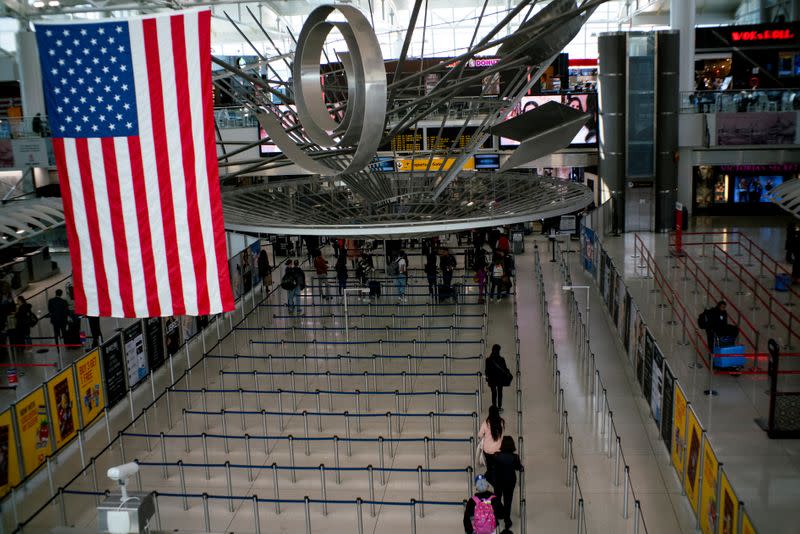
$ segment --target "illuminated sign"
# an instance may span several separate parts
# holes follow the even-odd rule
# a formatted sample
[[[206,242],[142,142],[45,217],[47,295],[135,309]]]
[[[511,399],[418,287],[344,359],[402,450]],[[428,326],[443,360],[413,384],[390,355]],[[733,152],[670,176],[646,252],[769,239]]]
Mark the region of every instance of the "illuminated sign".
[[[775,30],[751,31],[735,31],[731,32],[731,38],[733,42],[748,41],[781,41],[793,39],[795,38],[795,34],[789,29],[773,29]]]

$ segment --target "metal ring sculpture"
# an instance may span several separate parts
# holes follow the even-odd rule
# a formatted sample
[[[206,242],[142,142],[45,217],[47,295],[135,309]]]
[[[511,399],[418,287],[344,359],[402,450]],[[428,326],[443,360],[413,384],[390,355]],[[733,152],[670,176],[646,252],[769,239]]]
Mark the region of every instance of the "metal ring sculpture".
[[[311,157],[295,144],[272,113],[259,113],[259,121],[275,143],[291,160],[308,171],[328,176],[333,176],[360,171],[371,162],[378,148],[383,132],[386,114],[387,84],[381,48],[373,29],[364,15],[356,8],[344,5],[330,6],[317,7],[308,17],[299,36],[293,67],[295,101],[301,126],[309,139],[321,147],[354,148],[354,152],[349,162],[341,168],[334,168],[319,160]],[[326,38],[334,27],[340,31],[348,47],[348,52],[339,54],[347,77],[348,101],[344,117],[337,123],[332,117],[325,104],[320,77],[320,58]],[[346,22],[330,21],[326,19],[335,9],[345,17]]]

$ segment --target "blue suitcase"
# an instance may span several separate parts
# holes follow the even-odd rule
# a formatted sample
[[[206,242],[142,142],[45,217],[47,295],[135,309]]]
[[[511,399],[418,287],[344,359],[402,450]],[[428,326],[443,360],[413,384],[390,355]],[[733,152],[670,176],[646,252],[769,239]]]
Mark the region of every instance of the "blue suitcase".
[[[715,368],[722,369],[742,368],[746,366],[747,359],[744,355],[745,351],[745,347],[742,345],[732,345],[734,346],[720,347],[715,347],[714,366]]]

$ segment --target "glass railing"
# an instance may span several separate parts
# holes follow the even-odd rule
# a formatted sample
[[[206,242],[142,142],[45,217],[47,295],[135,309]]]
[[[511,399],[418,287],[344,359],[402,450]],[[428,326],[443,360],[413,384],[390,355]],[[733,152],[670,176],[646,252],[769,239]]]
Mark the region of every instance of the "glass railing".
[[[681,93],[681,113],[751,112],[767,112],[800,111],[800,88],[795,89],[775,89],[731,91],[697,91]]]

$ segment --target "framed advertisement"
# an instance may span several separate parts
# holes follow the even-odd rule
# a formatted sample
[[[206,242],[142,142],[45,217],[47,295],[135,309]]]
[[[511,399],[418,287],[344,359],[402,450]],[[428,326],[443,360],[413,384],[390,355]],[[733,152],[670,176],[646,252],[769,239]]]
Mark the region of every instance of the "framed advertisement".
[[[162,317],[152,317],[144,320],[145,333],[148,363],[150,370],[156,370],[165,362],[165,349],[163,333]]]
[[[24,475],[29,475],[45,462],[46,457],[52,452],[52,443],[50,422],[46,404],[44,387],[40,387],[26,396],[15,405],[15,414],[21,447],[20,451],[23,459]]]
[[[720,468],[720,517],[717,534],[736,534],[738,526],[739,501],[731,485],[724,468]]]
[[[686,453],[686,425],[688,405],[685,395],[679,383],[675,380],[674,385],[673,438],[671,441],[671,452],[672,462],[680,480],[683,481],[684,468]]]
[[[664,359],[658,346],[654,344],[653,355],[653,361],[651,379],[651,412],[655,420],[657,425],[660,425],[662,413],[663,374]]]
[[[644,357],[642,364],[642,376],[641,385],[643,393],[648,403],[650,403],[652,398],[652,376],[653,368],[654,346],[654,339],[648,328],[645,333]]]
[[[0,498],[6,495],[15,486],[20,482],[21,478],[19,466],[19,460],[16,441],[16,437],[13,422],[12,412],[9,408],[0,414]]]
[[[101,366],[99,349],[95,349],[76,362],[75,369],[77,380],[77,394],[80,404],[83,426],[85,428],[96,418],[103,413],[105,406],[105,396],[103,391]]]
[[[51,421],[53,427],[55,448],[59,449],[76,435],[79,428],[78,413],[76,402],[76,394],[74,377],[72,367],[66,369],[47,382],[47,388]]]
[[[699,514],[700,529],[703,534],[716,534],[719,517],[718,488],[718,475],[719,463],[715,452],[712,447],[707,435],[706,434],[703,444],[703,476],[701,486],[701,492]]]
[[[105,382],[107,403],[110,408],[126,397],[127,392],[126,371],[120,336],[115,336],[103,344],[101,348],[101,352]]]
[[[690,407],[687,412],[687,447],[686,470],[686,477],[684,481],[684,487],[687,497],[695,513],[697,513],[698,505],[701,445],[704,432],[693,409]]]
[[[180,348],[182,341],[182,328],[178,317],[164,317],[164,334],[166,350],[166,354],[169,356],[176,354]]]
[[[674,404],[674,399],[675,379],[668,362],[665,361],[664,365],[663,382],[663,395],[661,425],[661,435],[668,451],[672,451]]]
[[[139,384],[148,375],[148,366],[147,357],[145,351],[145,345],[144,334],[141,319],[127,327],[123,332],[123,340],[128,382],[128,387],[132,388]]]

